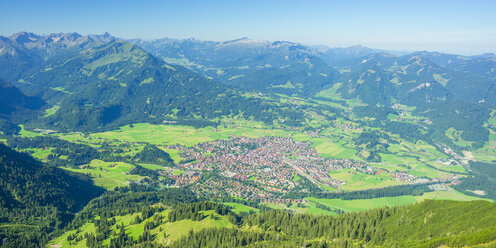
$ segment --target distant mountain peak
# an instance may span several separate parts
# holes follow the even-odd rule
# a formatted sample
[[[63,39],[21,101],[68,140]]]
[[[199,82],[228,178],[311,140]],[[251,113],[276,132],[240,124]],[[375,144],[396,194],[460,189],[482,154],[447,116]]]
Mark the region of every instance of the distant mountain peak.
[[[354,45],[346,47],[344,48],[347,49],[372,49],[367,47],[366,47],[362,45],[358,44],[359,45]]]
[[[485,53],[480,55],[474,56],[471,57],[480,58],[489,58],[494,59],[496,58],[496,54],[494,53]]]
[[[247,37],[244,37],[237,39],[223,42],[219,44],[220,46],[237,45],[266,45],[269,43],[266,41],[259,41],[250,39]]]
[[[45,35],[40,35],[28,32],[21,32],[14,34],[7,38],[14,46],[19,45],[24,47],[28,49],[35,49],[44,50],[49,53],[52,48],[67,48],[77,46],[84,48],[95,45],[96,45],[118,39],[106,32],[101,35],[82,35],[76,32],[68,33],[52,33]]]
[[[288,46],[299,45],[301,44],[293,42],[285,41],[276,41],[272,43],[271,46],[275,47],[287,45]]]
[[[251,40],[247,37],[244,37],[236,39],[223,42],[224,43],[231,43],[246,42]]]
[[[27,32],[20,32],[10,36],[9,39],[21,44],[34,41],[34,40],[39,39],[40,36],[33,33]]]

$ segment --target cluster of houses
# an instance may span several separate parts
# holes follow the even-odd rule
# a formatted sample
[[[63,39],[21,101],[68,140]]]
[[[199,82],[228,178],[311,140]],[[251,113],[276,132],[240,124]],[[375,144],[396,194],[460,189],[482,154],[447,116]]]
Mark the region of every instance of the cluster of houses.
[[[192,147],[186,147],[178,145],[167,146],[167,148],[179,150],[186,163],[179,164],[184,170],[193,171],[213,171],[219,176],[214,179],[209,179],[193,187],[196,192],[204,196],[215,197],[233,196],[251,200],[265,200],[269,199],[277,201],[284,193],[293,191],[301,182],[301,177],[305,177],[316,183],[338,188],[346,183],[330,176],[330,171],[345,169],[351,169],[355,172],[360,172],[373,175],[380,172],[379,170],[363,162],[347,159],[339,159],[323,158],[312,148],[308,142],[298,142],[289,137],[263,137],[257,138],[235,137],[228,140],[219,140],[198,144]],[[183,175],[171,175],[177,181],[180,186],[192,184],[198,180],[199,175],[194,177]],[[404,172],[394,172],[393,177],[400,181],[410,181],[416,178]]]
[[[354,131],[363,131],[363,127],[362,129],[358,124],[351,122],[347,122],[336,120],[335,119],[332,123],[333,127],[349,132]]]
[[[199,172],[195,171],[186,171],[183,173],[177,174],[173,173],[173,170],[165,170],[161,171],[162,175],[172,179],[174,183],[173,185],[169,185],[169,186],[180,187],[190,185],[195,183],[199,180],[201,176]]]
[[[197,194],[208,197],[213,198],[236,197],[248,200],[261,200],[272,199],[280,197],[272,192],[268,191],[262,189],[256,185],[251,184],[236,180],[221,177],[221,178],[210,179],[200,184],[195,185],[193,189]]]
[[[398,181],[405,182],[411,182],[417,179],[416,178],[416,177],[407,173],[406,171],[401,171],[397,172],[394,172],[390,175]]]

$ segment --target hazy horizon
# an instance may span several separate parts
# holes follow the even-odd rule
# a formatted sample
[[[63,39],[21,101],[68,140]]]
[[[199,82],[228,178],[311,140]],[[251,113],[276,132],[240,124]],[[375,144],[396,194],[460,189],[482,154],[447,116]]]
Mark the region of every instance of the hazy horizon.
[[[305,2],[295,1],[258,1],[242,2],[218,1],[210,3],[205,1],[145,1],[139,2],[114,0],[102,2],[92,0],[83,2],[61,1],[12,1],[0,0],[0,22],[9,24],[0,27],[0,35],[7,36],[23,31],[40,34],[77,32],[81,34],[91,34],[108,32],[114,36],[126,39],[139,38],[143,39],[172,38],[182,39],[193,38],[201,40],[226,41],[246,37],[255,40],[275,41],[280,40],[295,42],[310,45],[324,45],[330,47],[346,47],[360,45],[376,49],[399,51],[430,51],[466,55],[475,55],[496,52],[496,17],[492,14],[496,6],[496,2],[484,0],[474,1],[415,1],[399,2],[390,0],[342,2],[320,1]]]

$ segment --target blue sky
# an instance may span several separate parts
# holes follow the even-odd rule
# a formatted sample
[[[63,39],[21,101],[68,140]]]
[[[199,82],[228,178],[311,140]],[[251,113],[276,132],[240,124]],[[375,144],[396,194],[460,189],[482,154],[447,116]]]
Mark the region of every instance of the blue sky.
[[[79,1],[71,0],[60,1],[48,0],[0,0],[0,35],[8,36],[14,33],[24,31],[39,33],[78,32],[83,34],[108,32],[115,36],[126,38],[188,38],[193,37],[204,40],[213,40],[222,41],[245,37],[258,40],[283,40],[340,47],[360,44],[369,47],[396,50],[426,50],[465,54],[478,54],[488,52],[496,52],[496,1],[468,0],[463,1],[457,0],[444,1],[438,0],[392,1],[380,0],[316,1],[268,0],[194,1],[182,0],[175,1],[117,0],[83,0]]]

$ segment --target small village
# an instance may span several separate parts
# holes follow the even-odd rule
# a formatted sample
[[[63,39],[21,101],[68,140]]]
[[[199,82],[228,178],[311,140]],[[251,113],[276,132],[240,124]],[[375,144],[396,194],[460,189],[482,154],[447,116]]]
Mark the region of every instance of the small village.
[[[351,169],[350,173],[362,173],[370,175],[375,175],[379,173],[387,173],[365,163],[349,159],[339,159],[323,158],[306,142],[298,142],[289,137],[263,137],[257,138],[235,137],[228,140],[219,140],[198,144],[192,147],[188,147],[177,145],[166,146],[165,148],[179,150],[182,158],[186,161],[177,165],[186,172],[180,175],[174,175],[168,171],[168,176],[176,181],[175,186],[181,186],[192,185],[199,180],[200,172],[209,171],[215,174],[216,178],[210,178],[193,186],[194,190],[202,195],[210,197],[223,197],[227,196],[243,198],[248,200],[273,201],[281,198],[286,193],[298,190],[308,190],[303,188],[298,188],[303,182],[313,182],[317,187],[328,186],[338,189],[347,183],[331,177],[329,173],[336,170]],[[412,182],[417,178],[404,172],[392,172],[391,177],[395,180],[403,182]]]

